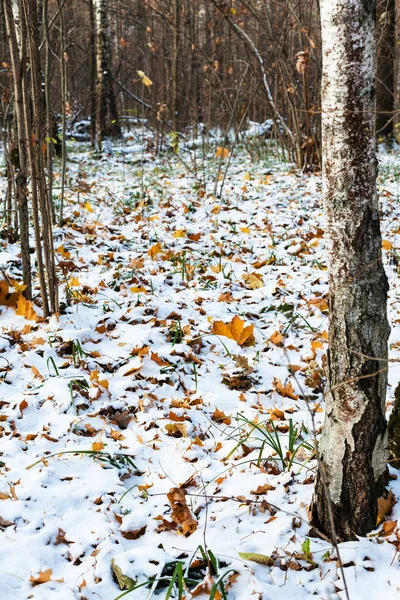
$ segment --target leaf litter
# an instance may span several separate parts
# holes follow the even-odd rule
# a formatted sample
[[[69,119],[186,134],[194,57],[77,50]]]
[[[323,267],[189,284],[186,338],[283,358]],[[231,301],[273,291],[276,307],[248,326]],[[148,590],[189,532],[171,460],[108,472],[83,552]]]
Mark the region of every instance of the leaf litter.
[[[218,158],[228,156],[221,146],[207,158],[206,173],[197,179],[174,158],[146,163],[142,193],[139,183],[141,175],[119,155],[97,162],[85,151],[71,155],[65,226],[55,231],[60,281],[61,314],[43,322],[39,307],[22,299],[18,246],[2,243],[0,370],[0,548],[2,597],[74,600],[113,598],[138,585],[129,597],[146,599],[151,587],[161,599],[183,576],[186,597],[248,599],[292,597],[344,598],[344,588],[333,547],[310,528],[308,517],[316,466],[313,450],[310,410],[314,412],[318,429],[322,426],[327,338],[327,278],[319,175],[298,175],[286,165],[252,162],[244,151],[233,157],[222,198],[213,195]],[[392,479],[389,499],[380,499],[377,530],[359,541],[340,545],[350,598],[396,598],[400,587],[398,479]],[[398,228],[400,163],[395,156],[382,154],[380,188],[383,204],[384,257],[390,282],[391,358],[399,358]],[[400,375],[400,365],[391,364],[388,410]]]

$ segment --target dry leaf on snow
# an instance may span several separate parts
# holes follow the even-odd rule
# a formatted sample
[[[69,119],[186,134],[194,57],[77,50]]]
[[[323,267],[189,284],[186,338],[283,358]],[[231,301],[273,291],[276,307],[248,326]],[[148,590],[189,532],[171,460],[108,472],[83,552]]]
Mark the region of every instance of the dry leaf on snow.
[[[274,378],[273,383],[275,390],[283,397],[285,397],[290,398],[295,400],[298,399],[298,395],[295,394],[293,386],[290,381],[283,385],[280,379],[276,378]]]
[[[235,341],[240,345],[254,341],[253,331],[255,326],[252,324],[245,327],[245,322],[239,316],[234,316],[231,322],[226,323],[222,321],[214,321],[212,329],[212,333],[224,336]]]
[[[186,502],[186,495],[184,490],[180,488],[172,488],[167,495],[172,511],[172,519],[174,523],[176,523],[178,531],[187,537],[193,533],[197,528],[198,523],[191,513]]]
[[[392,508],[396,501],[395,497],[392,491],[389,491],[387,498],[381,497],[377,500],[378,510],[376,520],[376,526],[380,525],[383,521],[386,515],[390,514]]]

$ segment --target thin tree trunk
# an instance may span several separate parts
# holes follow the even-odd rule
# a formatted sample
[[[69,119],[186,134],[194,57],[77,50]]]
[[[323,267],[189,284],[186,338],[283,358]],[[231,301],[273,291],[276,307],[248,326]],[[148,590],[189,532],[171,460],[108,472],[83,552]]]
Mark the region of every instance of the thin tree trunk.
[[[89,42],[90,52],[90,74],[89,101],[90,123],[90,135],[92,147],[95,147],[96,141],[96,63],[96,25],[93,0],[89,0],[90,30],[90,38]]]
[[[394,62],[394,109],[395,113],[394,124],[394,134],[398,143],[400,140],[400,0],[395,0],[395,46],[394,51],[395,55]]]
[[[393,134],[394,91],[395,51],[395,0],[378,0],[378,9],[377,13],[378,25],[377,71],[377,132],[378,136]]]
[[[48,11],[48,0],[43,0],[43,24],[45,43],[45,78],[44,82],[45,86],[46,123],[46,131],[47,153],[46,158],[47,164],[48,192],[51,203],[52,215],[52,221],[55,222],[55,211],[53,201],[53,173],[54,137],[53,133],[54,127],[54,121],[51,106],[51,82],[52,60],[52,51],[50,41],[50,37]]]
[[[385,401],[387,382],[386,364],[389,329],[386,313],[388,284],[382,263],[379,214],[376,190],[375,89],[376,56],[375,41],[375,0],[321,0],[323,48],[323,86],[322,93],[324,204],[329,262],[330,312],[328,365],[328,390],[326,396],[326,419],[319,446],[320,466],[312,507],[313,519],[319,529],[334,537],[334,528],[339,539],[348,540],[367,533],[376,526],[377,499],[383,495],[387,472],[387,432],[385,416]]]
[[[26,34],[30,63],[30,81],[31,107],[29,100],[29,93],[27,88],[24,105],[26,128],[28,132],[31,126],[31,135],[29,135],[28,150],[30,159],[32,199],[37,249],[38,268],[44,313],[45,317],[58,310],[58,294],[53,243],[51,210],[46,181],[42,148],[44,147],[43,128],[44,123],[42,107],[38,27],[38,17],[36,0],[22,0],[24,16],[21,21],[25,26],[24,35],[21,35],[21,40]],[[47,284],[43,281],[44,277],[43,265],[39,264],[41,253],[41,232],[43,240],[45,274],[47,278]],[[39,210],[41,218],[42,231],[40,231],[39,220]],[[30,107],[32,112],[32,118],[30,118]]]
[[[66,142],[67,122],[66,108],[67,98],[67,60],[66,53],[67,49],[65,23],[64,10],[60,0],[57,0],[60,17],[61,52],[61,86],[62,108],[62,159],[61,182],[61,193],[59,219],[59,226],[61,227],[63,223],[64,200],[65,192],[67,150]]]
[[[3,0],[5,19],[10,52],[13,76],[13,84],[15,100],[15,110],[17,125],[17,142],[15,150],[18,151],[18,163],[16,169],[16,199],[19,216],[20,238],[23,276],[23,281],[26,286],[24,294],[30,299],[32,294],[31,269],[29,242],[28,190],[27,184],[28,172],[27,141],[27,136],[24,117],[22,84],[23,72],[14,15],[11,0]]]

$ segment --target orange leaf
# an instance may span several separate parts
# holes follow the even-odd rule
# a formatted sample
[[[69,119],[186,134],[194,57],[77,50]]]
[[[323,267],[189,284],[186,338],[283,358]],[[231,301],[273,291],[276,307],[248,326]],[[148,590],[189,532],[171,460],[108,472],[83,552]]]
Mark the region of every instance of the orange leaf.
[[[24,296],[20,295],[17,302],[16,313],[24,317],[29,320],[38,321],[38,316],[34,309],[31,301],[27,300]]]
[[[151,353],[151,360],[155,362],[160,366],[162,367],[166,366],[170,366],[170,363],[159,356],[158,353],[152,352]]]
[[[282,346],[284,338],[284,336],[280,333],[277,331],[275,331],[270,337],[268,341],[279,347]]]
[[[167,495],[172,511],[172,521],[176,523],[180,532],[187,537],[193,533],[196,529],[198,524],[196,519],[194,518],[189,509],[186,502],[185,491],[180,488],[172,488]]]
[[[276,391],[283,397],[285,397],[290,398],[295,400],[298,399],[298,395],[295,394],[294,389],[290,381],[286,383],[285,387],[278,378],[274,378],[273,383],[274,386]]]
[[[38,576],[37,577],[31,576],[29,580],[33,585],[38,585],[44,583],[45,583],[51,580],[52,571],[51,569],[47,569],[47,570],[40,572]]]
[[[225,159],[229,157],[229,149],[224,147],[220,147],[219,145],[216,150],[216,154],[217,158],[221,158]]]
[[[230,323],[225,323],[222,321],[214,321],[212,329],[212,333],[224,336],[235,341],[240,345],[242,345],[246,342],[250,342],[254,340],[253,331],[255,326],[252,324],[244,328],[244,322],[239,316],[235,316]]]
[[[225,413],[216,408],[213,414],[212,415],[212,420],[219,422],[221,422],[227,425],[231,425],[231,418],[226,416]]]
[[[273,409],[268,409],[268,410],[270,417],[271,420],[283,420],[285,416],[283,411],[276,407],[271,408]]]
[[[376,526],[380,525],[384,520],[385,516],[391,512],[392,508],[396,501],[395,497],[392,491],[389,491],[387,498],[381,497],[377,500],[378,510],[376,520]]]
[[[160,242],[158,242],[152,246],[148,251],[149,256],[153,259],[159,254],[162,252],[162,247]]]
[[[380,535],[383,536],[388,536],[390,535],[396,530],[397,526],[397,521],[384,521]]]
[[[393,248],[393,244],[388,240],[382,240],[382,248],[385,250],[389,250]]]

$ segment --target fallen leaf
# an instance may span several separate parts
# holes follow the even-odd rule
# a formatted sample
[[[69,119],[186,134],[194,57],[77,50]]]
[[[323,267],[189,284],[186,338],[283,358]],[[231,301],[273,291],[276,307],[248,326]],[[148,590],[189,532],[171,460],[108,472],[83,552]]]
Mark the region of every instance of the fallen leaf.
[[[170,436],[179,438],[182,437],[187,437],[187,431],[186,426],[184,423],[174,422],[173,423],[169,423],[165,425],[165,428]]]
[[[103,450],[105,448],[105,444],[103,442],[99,441],[100,442],[93,442],[91,446],[91,450],[96,451],[94,452],[99,452]]]
[[[385,250],[391,250],[393,248],[393,244],[388,240],[382,240],[382,248]]]
[[[249,493],[256,495],[262,495],[267,494],[268,491],[277,489],[275,487],[267,483],[261,486],[258,486],[256,490],[253,490]]]
[[[40,572],[38,576],[31,576],[29,580],[34,586],[48,582],[51,580],[52,571],[51,569],[47,569],[47,570]]]
[[[134,587],[136,581],[131,578],[123,574],[122,569],[116,564],[115,559],[112,559],[111,563],[113,571],[118,583],[121,590],[128,590]]]
[[[34,309],[31,301],[26,299],[24,296],[20,295],[17,302],[16,311],[17,314],[22,316],[29,320],[36,321],[38,320],[38,316]]]
[[[380,534],[380,536],[388,536],[390,535],[396,530],[397,526],[397,521],[384,521],[382,527]]]
[[[245,323],[240,317],[234,316],[231,322],[227,323],[220,321],[214,321],[212,328],[212,333],[224,336],[235,341],[240,345],[254,341],[253,330],[255,329],[253,324],[244,327]]]
[[[123,531],[121,531],[122,536],[126,539],[131,540],[135,540],[141,537],[145,534],[147,526],[143,526],[143,527],[137,530]]]
[[[293,386],[289,380],[284,387],[282,383],[279,378],[274,378],[273,383],[275,390],[283,397],[285,397],[290,398],[295,400],[298,399],[298,395],[295,394]]]
[[[158,353],[152,352],[150,357],[152,361],[156,362],[159,366],[163,367],[166,366],[170,366],[170,363],[159,356]]]
[[[268,409],[268,412],[270,416],[271,420],[283,420],[285,416],[283,411],[276,407],[271,408],[273,409]]]
[[[172,511],[172,520],[177,526],[178,531],[187,537],[191,535],[197,528],[198,523],[191,513],[186,502],[186,495],[184,490],[180,488],[171,488],[167,495]]]
[[[284,337],[280,332],[276,331],[270,336],[271,337],[267,340],[269,341],[275,345],[279,347],[280,347],[283,345]]]
[[[228,158],[230,153],[228,148],[218,146],[216,150],[216,157],[225,159]]]
[[[264,287],[264,283],[261,275],[257,275],[259,274],[253,272],[253,273],[243,275],[243,279],[248,287],[253,290]]]
[[[275,560],[273,559],[269,556],[257,553],[247,552],[239,552],[239,555],[242,559],[257,563],[258,564],[264,565],[272,567],[275,566]]]
[[[378,510],[376,520],[376,526],[380,525],[383,521],[386,515],[387,515],[391,512],[392,508],[396,501],[395,497],[392,491],[389,491],[387,498],[381,497],[377,500]]]
[[[226,416],[223,412],[222,412],[217,407],[212,415],[212,420],[229,425],[231,424],[231,418]]]

